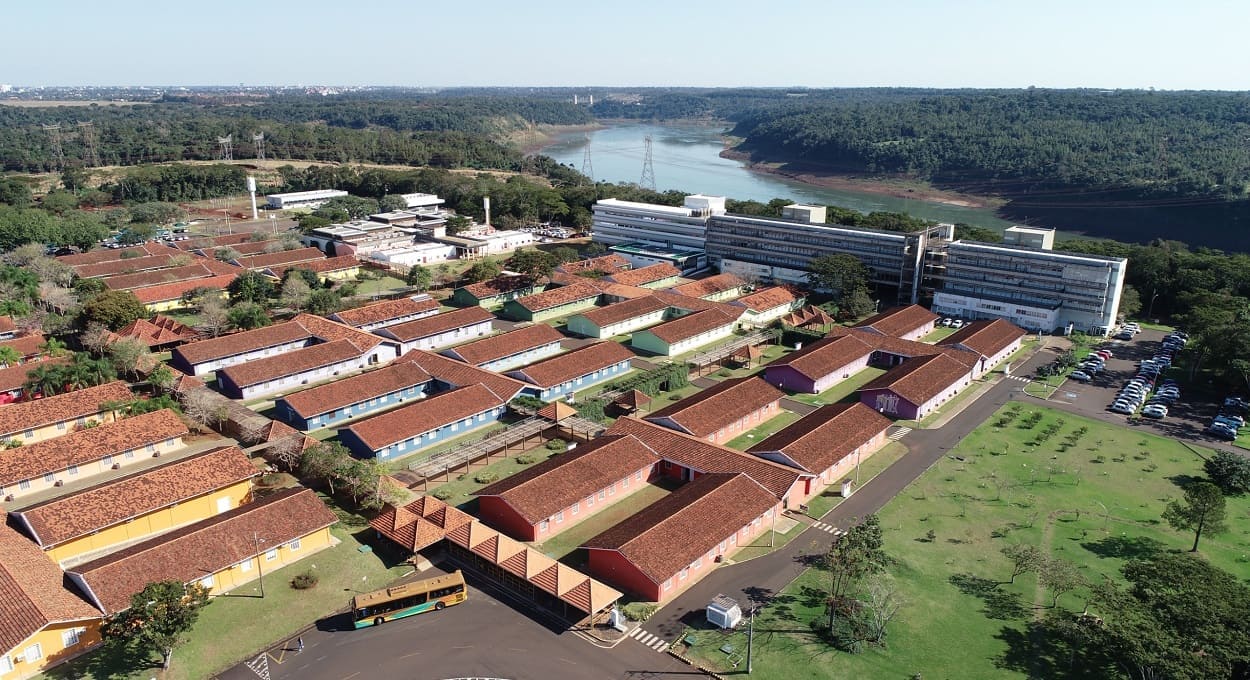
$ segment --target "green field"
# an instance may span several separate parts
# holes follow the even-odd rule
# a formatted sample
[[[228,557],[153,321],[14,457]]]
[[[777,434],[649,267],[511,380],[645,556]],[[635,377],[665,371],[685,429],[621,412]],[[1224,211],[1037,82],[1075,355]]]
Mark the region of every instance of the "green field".
[[[1075,563],[1086,580],[1119,579],[1119,568],[1130,557],[1154,550],[1188,551],[1193,535],[1174,531],[1159,519],[1166,502],[1181,495],[1180,483],[1202,474],[1202,455],[1210,453],[1171,440],[1044,408],[1016,404],[1005,407],[879,512],[888,553],[898,562],[890,569],[907,604],[890,626],[886,646],[852,654],[835,651],[810,631],[810,621],[822,619],[822,571],[808,570],[757,618],[754,675],[763,678],[857,678],[892,680],[923,674],[924,678],[994,679],[1062,676],[1063,669],[1050,665],[1044,642],[1026,635],[1026,625],[1046,612],[1051,598],[1030,573],[1009,584],[1010,562],[998,551],[1007,544],[1026,543],[1042,546],[1050,554]],[[1199,553],[1213,564],[1242,578],[1250,577],[1250,497],[1228,499],[1229,533],[1204,537]],[[707,666],[733,672],[722,644],[745,650],[745,634],[695,630],[696,643],[686,653]],[[1080,612],[1086,593],[1081,589],[1060,596],[1059,605]],[[1062,420],[1057,434],[1038,442],[1039,432]],[[1034,427],[1024,427],[1027,415],[1034,410],[1043,416]],[[1020,411],[1006,423],[1002,414],[1013,408]]]

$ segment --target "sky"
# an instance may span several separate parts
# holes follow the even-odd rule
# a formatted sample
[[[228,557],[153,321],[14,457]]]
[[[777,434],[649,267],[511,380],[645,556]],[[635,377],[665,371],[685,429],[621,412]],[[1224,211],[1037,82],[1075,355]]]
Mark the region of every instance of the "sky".
[[[994,0],[632,0],[628,2],[533,0],[527,3],[495,0],[254,0],[158,1],[154,0],[6,2],[0,53],[0,83],[22,86],[73,85],[236,85],[558,86],[845,87],[876,86],[971,87],[1073,87],[1250,90],[1250,54],[1244,49],[1250,6],[1246,0]]]

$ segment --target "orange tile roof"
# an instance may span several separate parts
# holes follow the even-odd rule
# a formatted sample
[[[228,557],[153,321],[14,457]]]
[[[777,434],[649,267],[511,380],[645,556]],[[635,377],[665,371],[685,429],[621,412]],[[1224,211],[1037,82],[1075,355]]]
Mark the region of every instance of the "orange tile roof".
[[[10,526],[0,524],[0,649],[6,653],[17,648],[34,634],[52,624],[99,618],[102,613],[66,586],[64,572],[32,542]]]
[[[167,249],[163,246],[142,244],[131,247],[116,249],[101,248],[78,254],[59,256],[54,259],[70,266],[87,265],[120,260],[124,257],[132,257],[132,255],[143,256],[162,253]]]
[[[129,274],[122,274],[104,277],[102,281],[109,290],[131,290],[194,279],[208,278],[215,274],[202,263],[195,262],[188,265],[151,270]]]
[[[6,405],[0,409],[0,439],[8,439],[26,430],[99,414],[101,404],[130,401],[136,398],[123,381],[114,381],[103,385],[87,388],[32,401]]]
[[[72,360],[68,357],[60,357],[52,358],[42,357],[29,360],[23,363],[10,366],[0,369],[0,394],[13,392],[23,388],[28,378],[28,373],[43,363],[56,364],[68,364]]]
[[[906,335],[938,319],[938,315],[918,305],[912,305],[893,307],[860,322],[854,327],[874,329],[884,335],[899,337]]]
[[[117,337],[135,339],[150,347],[181,341],[190,341],[200,337],[200,333],[194,329],[174,319],[157,314],[151,320],[139,319],[112,334]]]
[[[629,260],[614,253],[598,257],[565,263],[558,266],[556,271],[568,274],[578,274],[583,272],[598,271],[609,273],[626,270],[632,266]]]
[[[10,333],[16,331],[16,326],[11,317],[4,315],[0,315],[0,333]]]
[[[531,312],[537,312],[592,298],[596,298],[601,294],[599,288],[589,283],[581,282],[548,290],[535,294],[517,298],[515,302]]]
[[[21,358],[37,356],[42,353],[42,345],[47,341],[41,332],[31,332],[33,333],[8,340],[0,341],[0,347],[9,347],[15,350]]]
[[[739,305],[755,312],[762,312],[774,309],[783,305],[792,304],[802,297],[784,285],[761,289],[748,295],[742,296],[728,304]]]
[[[815,381],[824,377],[851,363],[870,355],[873,351],[873,346],[865,342],[865,338],[858,334],[829,335],[787,355],[782,356],[769,363],[769,367],[786,366]]]
[[[513,375],[521,376],[535,385],[546,389],[635,357],[631,351],[619,343],[608,341],[604,341],[587,345],[560,355],[511,371]]]
[[[178,257],[185,257],[185,255],[169,248],[167,251],[154,255],[108,261],[95,264],[87,264],[74,266],[75,273],[82,278],[94,278],[169,267],[172,260]]]
[[[362,266],[361,261],[354,255],[342,255],[316,260],[306,261],[290,265],[269,267],[268,271],[278,278],[282,278],[288,270],[305,270],[320,274],[346,270]]]
[[[286,395],[281,399],[303,418],[308,418],[410,387],[425,384],[431,380],[431,376],[415,363],[396,363],[386,367]]]
[[[464,527],[475,522],[473,517],[431,496],[419,496],[417,499],[402,507],[386,505],[370,523],[372,528],[406,549],[415,552],[423,549],[446,538],[448,532]]]
[[[511,400],[521,391],[525,384],[518,380],[430,352],[419,350],[413,350],[402,355],[395,363],[413,362],[439,381],[457,387],[478,384],[483,385],[504,401]]]
[[[291,321],[306,328],[313,335],[325,341],[346,340],[350,342],[363,352],[379,344],[383,341],[371,333],[321,317],[305,313],[299,313]]]
[[[346,428],[352,432],[370,449],[376,451],[396,443],[497,407],[503,406],[506,402],[479,383],[443,392],[385,413],[356,422]]]
[[[71,494],[10,512],[25,527],[39,545],[45,549],[97,532],[109,527],[247,480],[260,473],[238,446],[225,446],[122,477]]]
[[[502,275],[491,280],[467,285],[461,288],[480,300],[511,292],[536,285],[535,281],[530,277],[522,275],[504,276]]]
[[[0,451],[0,486],[8,486],[21,481],[64,470],[73,465],[82,465],[100,460],[107,456],[120,454],[169,439],[187,435],[189,431],[180,418],[169,408],[129,417],[92,428],[76,430],[59,437]]]
[[[141,303],[150,304],[178,299],[186,292],[202,288],[224,290],[233,282],[238,274],[230,273],[204,278],[192,279],[138,289],[132,292]]]
[[[321,343],[273,356],[253,360],[227,367],[218,370],[218,374],[227,378],[237,387],[241,389],[285,377],[357,359],[362,356],[362,351],[348,340],[335,340],[327,343]]]
[[[940,346],[949,347],[958,346],[974,351],[985,357],[993,357],[1027,334],[1024,330],[1006,320],[996,319],[991,321],[974,321],[938,342]]]
[[[332,315],[337,321],[358,328],[365,325],[373,324],[414,315],[427,313],[439,309],[439,303],[431,297],[416,299],[407,297],[381,301],[355,308],[340,311]]]
[[[641,332],[650,334],[667,343],[672,344],[711,330],[735,323],[736,318],[714,308],[695,312],[649,328]]]
[[[887,430],[892,425],[892,421],[859,401],[852,404],[825,404],[747,450],[751,453],[781,452],[811,474],[819,474],[849,456],[853,451]]]
[[[400,323],[377,330],[401,342],[410,342],[442,333],[454,329],[470,326],[495,319],[495,315],[481,307],[474,306],[431,315],[420,319]]]
[[[668,308],[668,304],[654,295],[647,295],[598,308],[587,310],[578,314],[601,329],[608,326]]]
[[[444,354],[458,358],[472,365],[479,366],[530,350],[560,342],[564,339],[563,335],[553,327],[546,324],[535,324],[455,346],[444,350]]]
[[[632,286],[643,286],[650,283],[654,283],[666,279],[680,277],[682,271],[668,263],[657,263],[645,267],[617,272],[608,275],[603,279],[616,283]]]
[[[286,489],[218,515],[156,537],[68,570],[84,582],[100,608],[111,614],[128,609],[131,596],[153,582],[171,580],[189,583],[264,553],[268,550],[335,524],[338,519],[309,488]],[[256,537],[263,539],[258,549]]]
[[[728,379],[649,414],[646,419],[653,422],[664,420],[672,421],[689,433],[698,437],[706,437],[715,433],[722,428],[783,398],[785,394],[756,375],[740,378]]]
[[[174,357],[179,357],[190,366],[266,348],[311,339],[312,335],[308,329],[293,321],[289,321],[264,327],[186,344],[173,350]]]
[[[705,474],[584,543],[582,547],[617,551],[657,585],[667,580],[776,505],[777,499],[745,474]]]
[[[943,354],[908,358],[901,364],[859,388],[859,392],[883,389],[891,391],[914,405],[919,406],[932,399],[960,380],[971,377],[969,366]]]
[[[666,290],[673,293],[685,296],[701,298],[732,290],[736,288],[740,288],[745,285],[745,281],[736,275],[729,273],[723,273],[706,278],[672,287]]]
[[[282,265],[290,265],[303,262],[325,259],[325,254],[315,247],[306,247],[298,249],[240,257],[235,260],[239,266],[248,269],[264,269],[270,267]]]

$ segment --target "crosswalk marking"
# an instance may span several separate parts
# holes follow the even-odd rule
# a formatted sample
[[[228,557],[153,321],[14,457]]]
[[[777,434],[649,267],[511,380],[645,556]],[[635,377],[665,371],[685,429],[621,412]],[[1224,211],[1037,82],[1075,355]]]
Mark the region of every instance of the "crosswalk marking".
[[[912,428],[901,426],[896,426],[890,429],[892,430],[888,433],[887,438],[893,441],[897,441],[913,430]]]
[[[827,523],[820,521],[816,521],[810,526],[812,526],[821,531],[837,536],[845,535],[845,531]]]
[[[1008,375],[1004,378],[1011,380],[1027,383],[1032,382],[1030,378],[1024,376],[1012,375]]]
[[[668,643],[661,638],[643,630],[641,626],[630,632],[629,637],[633,638],[648,647],[657,652],[663,652],[669,647]]]

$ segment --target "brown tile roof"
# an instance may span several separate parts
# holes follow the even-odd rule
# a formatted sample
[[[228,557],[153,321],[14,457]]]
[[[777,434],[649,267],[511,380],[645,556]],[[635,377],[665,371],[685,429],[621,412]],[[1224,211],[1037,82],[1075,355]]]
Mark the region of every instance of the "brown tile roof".
[[[41,346],[47,341],[41,332],[33,332],[32,333],[9,340],[0,341],[0,347],[9,347],[15,350],[20,357],[32,357],[42,353]]]
[[[663,419],[672,421],[694,436],[705,437],[771,403],[779,401],[785,394],[756,375],[740,378],[726,379],[712,387],[701,391],[669,405],[648,415],[646,419],[654,422]]]
[[[599,288],[589,283],[580,282],[574,284],[544,291],[544,292],[517,298],[515,302],[531,312],[537,312],[588,299],[597,297],[601,294]]]
[[[200,288],[206,288],[224,290],[233,282],[238,274],[231,273],[206,278],[192,279],[134,290],[133,293],[142,304],[150,304],[178,299],[186,292]]]
[[[293,250],[265,253],[237,258],[235,262],[241,267],[248,269],[263,269],[274,266],[287,265],[309,261],[325,259],[325,254],[315,247],[307,247]]]
[[[271,245],[278,244],[277,253],[285,249],[281,247],[281,242],[275,239],[260,241],[251,241],[221,245],[217,245],[210,247],[205,246],[203,249],[207,251],[209,255],[214,255],[217,249],[222,248],[227,248],[236,252],[242,255],[251,255],[262,254],[266,252]]]
[[[786,366],[815,381],[834,372],[847,365],[872,353],[873,348],[860,334],[847,334],[845,335],[829,335],[806,346],[801,349],[772,361],[767,366]]]
[[[612,282],[630,286],[644,286],[644,284],[654,283],[666,279],[680,277],[682,271],[668,263],[658,263],[644,267],[612,273],[603,279]]]
[[[936,345],[889,336],[884,336],[862,329],[854,328],[834,327],[829,331],[829,335],[853,335],[871,346],[876,350],[904,357],[920,357],[941,354],[969,366],[976,362],[977,356],[971,352],[960,348],[941,345]]]
[[[537,522],[640,469],[659,461],[659,457],[633,436],[604,436],[579,446],[571,452],[555,456],[477,491],[476,496],[499,496],[519,514],[532,524]]]
[[[16,326],[13,320],[10,316],[0,315],[0,333],[10,333],[16,331]]]
[[[729,303],[735,305],[741,306],[755,312],[761,312],[771,310],[783,305],[792,304],[801,297],[787,287],[781,286],[775,286],[761,289],[748,295],[743,296]]]
[[[305,418],[333,411],[342,407],[366,401],[372,398],[429,382],[432,377],[415,363],[399,363],[287,395],[281,398],[297,413]]]
[[[306,327],[292,321],[186,344],[172,350],[175,357],[179,357],[188,364],[194,365],[266,348],[309,339],[313,336]]]
[[[439,381],[457,387],[478,384],[483,385],[504,401],[512,400],[521,390],[526,385],[518,380],[433,353],[420,350],[414,350],[404,354],[395,363],[413,362]]]
[[[604,433],[608,435],[632,434],[662,457],[703,473],[745,473],[779,499],[788,494],[794,484],[801,476],[800,472],[792,468],[724,447],[715,445],[703,439],[670,429],[654,423],[632,417],[621,417]]]
[[[861,387],[859,391],[888,389],[914,405],[921,405],[933,398],[959,380],[970,377],[969,366],[943,354],[911,358]]]
[[[667,343],[672,344],[680,341],[711,330],[735,323],[736,318],[717,309],[706,309],[683,316],[649,328],[642,332],[649,333]]]
[[[144,256],[162,253],[168,249],[164,246],[141,244],[136,246],[118,249],[112,249],[102,248],[78,254],[59,256],[55,259],[67,265],[72,266],[96,264],[124,259],[122,254],[133,259],[132,255]]]
[[[261,358],[219,369],[218,374],[227,378],[240,389],[319,368],[329,366],[359,358],[363,352],[348,340],[335,340],[327,343],[321,343],[273,356]]]
[[[691,296],[680,295],[667,290],[649,291],[662,301],[667,303],[671,307],[688,311],[701,311],[711,309],[715,309],[731,316],[736,319],[741,317],[744,312],[743,307],[734,305],[730,302],[717,302]]]
[[[305,313],[301,313],[295,316],[291,321],[304,327],[313,335],[325,341],[346,340],[350,342],[363,352],[379,344],[383,341],[373,334],[321,317]]]
[[[668,304],[654,295],[648,295],[578,313],[583,317],[600,328],[669,308]]]
[[[974,321],[938,342],[938,345],[951,347],[958,346],[968,349],[986,357],[994,356],[1025,335],[1026,331],[1005,320],[997,319],[990,321]]]
[[[28,379],[28,373],[43,363],[60,364],[67,364],[72,360],[68,357],[45,358],[47,357],[29,360],[21,364],[0,368],[0,394],[12,392],[21,389]]]
[[[583,272],[598,271],[609,273],[626,270],[632,266],[629,260],[617,254],[613,254],[561,264],[557,267],[556,271],[568,274],[578,274]]]
[[[819,474],[840,461],[856,449],[890,427],[892,421],[860,402],[849,404],[828,404],[813,411],[749,449],[749,453],[781,452],[811,474]]]
[[[81,417],[94,416],[100,412],[100,404],[133,400],[134,396],[123,381],[114,381],[103,385],[87,388],[32,401],[6,405],[0,409],[0,439],[7,439],[28,429],[69,421]]]
[[[274,277],[282,278],[288,270],[305,270],[320,274],[346,270],[362,266],[361,261],[354,255],[343,255],[317,260],[312,260],[286,266],[274,266],[267,269]]]
[[[745,285],[745,281],[736,275],[729,273],[721,273],[713,276],[672,287],[666,290],[673,293],[685,296],[701,298],[732,290],[736,288],[740,288]]]
[[[661,584],[777,504],[777,499],[745,475],[728,473],[703,475],[588,541],[582,547],[618,551],[654,583]]]
[[[375,451],[396,443],[497,407],[503,406],[505,402],[484,386],[478,383],[446,391],[388,412],[359,421],[347,427],[367,446]]]
[[[139,592],[150,583],[166,579],[189,583],[263,553],[268,550],[337,523],[337,517],[318,498],[312,490],[301,488],[283,490],[253,502],[67,570],[81,579],[97,604],[109,614],[128,609],[132,595]],[[257,551],[256,536],[264,540]]]
[[[350,326],[358,328],[365,325],[377,323],[413,315],[425,313],[439,309],[439,303],[432,298],[427,297],[419,299],[405,297],[393,300],[386,300],[338,312],[332,315],[335,320]]]
[[[188,428],[170,408],[156,411],[129,417],[92,428],[73,431],[59,437],[0,451],[0,486],[7,486],[18,482],[67,469],[70,465],[81,465],[100,460],[106,456],[114,455],[188,434]]]
[[[480,300],[515,291],[535,285],[534,279],[520,274],[511,276],[500,276],[488,281],[470,284],[461,288]]]
[[[940,316],[918,305],[912,305],[893,307],[860,322],[854,325],[858,328],[869,328],[875,330],[884,335],[898,337],[908,334],[936,320]]]
[[[85,600],[66,587],[64,573],[33,542],[13,528],[0,523],[0,649],[5,653],[18,648],[23,642],[48,625],[101,617],[101,613]]]
[[[208,278],[215,274],[203,264],[198,262],[183,266],[158,269],[135,273],[109,276],[102,279],[105,286],[111,290],[131,290],[194,279]]]
[[[451,330],[477,324],[495,319],[495,315],[481,307],[474,306],[440,313],[419,319],[385,327],[377,330],[402,342],[409,342],[439,334]]]
[[[575,350],[511,371],[511,375],[520,376],[537,386],[546,388],[552,387],[595,371],[635,357],[629,349],[618,343],[609,341],[603,341],[586,345]]]
[[[161,466],[109,481],[75,493],[10,512],[25,527],[37,543],[45,549],[102,530],[106,528],[249,479],[260,473],[238,446],[224,446]]]
[[[423,549],[446,538],[448,532],[462,528],[475,522],[473,517],[431,496],[421,496],[401,508],[387,504],[369,524],[372,528],[406,549],[415,552]]]
[[[78,265],[73,267],[77,275],[82,278],[95,278],[143,271],[162,268],[171,266],[171,261],[178,257],[185,257],[185,255],[169,248],[166,252],[156,251],[160,254],[140,257],[109,261],[93,264]]]
[[[182,250],[207,249],[211,251],[218,247],[230,246],[251,243],[252,233],[240,233],[236,234],[221,235],[212,237],[198,237],[176,243],[176,247]]]
[[[446,349],[443,353],[460,359],[472,365],[479,366],[536,348],[560,342],[564,337],[558,330],[546,324],[537,324],[472,341]]]
[[[139,340],[149,347],[182,341],[190,341],[200,337],[200,333],[194,329],[174,319],[157,314],[151,320],[143,319],[138,319],[112,335],[121,338],[126,338]]]

